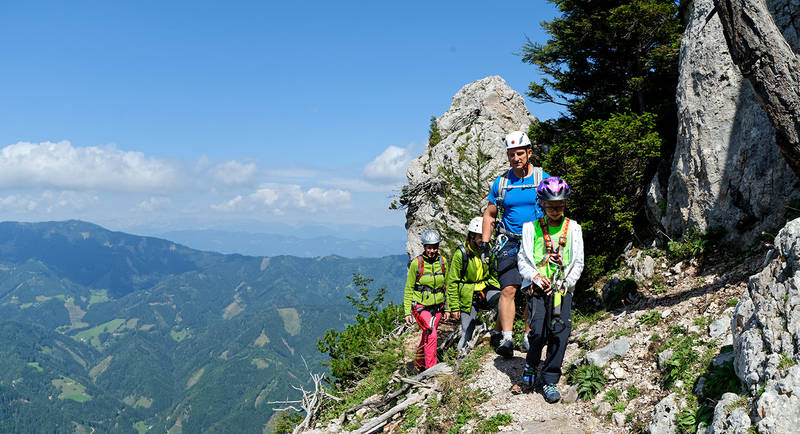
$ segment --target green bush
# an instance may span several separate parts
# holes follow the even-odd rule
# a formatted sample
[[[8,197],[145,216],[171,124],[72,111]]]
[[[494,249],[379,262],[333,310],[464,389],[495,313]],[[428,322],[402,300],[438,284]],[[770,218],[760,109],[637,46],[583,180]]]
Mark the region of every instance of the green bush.
[[[324,363],[331,368],[331,374],[335,379],[337,385],[346,387],[364,377],[373,367],[378,355],[395,342],[388,339],[382,339],[399,324],[403,316],[402,307],[390,302],[387,306],[379,310],[385,290],[382,288],[373,292],[367,287],[373,280],[365,278],[359,274],[354,274],[353,280],[358,289],[359,296],[347,296],[348,300],[357,308],[356,322],[339,332],[334,329],[327,330],[322,338],[317,342],[317,349],[330,357],[329,362]]]
[[[661,314],[657,311],[652,311],[641,316],[638,321],[640,324],[648,326],[655,326],[659,324],[661,320]]]
[[[620,397],[622,393],[621,389],[615,388],[610,388],[605,394],[603,398],[604,400],[605,401],[613,405],[616,404]]]
[[[673,346],[673,355],[666,363],[664,368],[662,368],[662,372],[665,388],[670,388],[679,380],[687,380],[691,375],[693,366],[698,360],[698,353],[693,349],[694,339],[692,336],[685,336],[675,341],[671,341],[676,338],[671,338],[667,340],[668,344],[672,342],[676,342]]]
[[[582,365],[570,373],[568,380],[569,384],[578,384],[578,394],[580,398],[587,401],[593,398],[602,389],[608,379],[603,375],[602,370],[599,366],[593,365]]]
[[[714,406],[705,405],[698,407],[695,404],[686,408],[676,415],[675,419],[677,427],[677,431],[680,433],[696,433],[697,431],[698,423],[707,426],[712,422],[713,416]]]
[[[570,215],[580,222],[584,229],[584,237],[589,255],[605,255],[615,258],[634,233],[634,218],[643,208],[647,179],[645,169],[658,159],[662,141],[655,129],[655,116],[650,113],[612,113],[608,119],[584,121],[579,130],[565,136],[563,140],[553,145],[543,164],[547,172],[561,176],[567,180],[573,191],[569,204]]]
[[[673,260],[680,261],[696,258],[702,260],[709,248],[721,239],[724,234],[724,229],[709,229],[705,231],[699,231],[692,229],[681,239],[668,241],[667,255]]]
[[[499,427],[509,425],[513,420],[512,415],[505,413],[501,413],[484,420],[479,424],[476,431],[480,433],[494,433],[499,432]]]
[[[718,367],[712,367],[704,385],[702,393],[704,398],[716,401],[720,399],[723,394],[728,392],[739,393],[741,388],[741,383],[736,373],[732,362],[728,362]]]

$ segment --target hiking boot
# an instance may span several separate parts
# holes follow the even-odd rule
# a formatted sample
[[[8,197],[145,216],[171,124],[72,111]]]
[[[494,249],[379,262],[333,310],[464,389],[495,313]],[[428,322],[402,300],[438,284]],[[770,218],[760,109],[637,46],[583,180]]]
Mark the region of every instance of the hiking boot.
[[[526,363],[522,376],[522,380],[523,384],[527,386],[532,388],[534,384],[535,380],[535,368],[530,366]]]
[[[504,339],[496,349],[495,347],[495,352],[499,355],[505,358],[509,358],[513,357],[513,341],[510,339]]]
[[[549,403],[555,403],[557,402],[562,398],[555,384],[547,384],[543,386],[543,392],[545,400]]]
[[[524,333],[521,345],[521,351],[527,353],[529,350],[529,338],[528,333]]]
[[[502,332],[492,331],[490,333],[490,346],[494,349],[495,349],[499,346],[502,339]]]

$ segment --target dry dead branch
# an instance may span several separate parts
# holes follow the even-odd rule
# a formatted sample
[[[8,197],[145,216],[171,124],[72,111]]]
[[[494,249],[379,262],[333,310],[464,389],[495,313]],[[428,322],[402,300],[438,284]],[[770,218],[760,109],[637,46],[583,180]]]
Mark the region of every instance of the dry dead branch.
[[[314,385],[314,391],[308,391],[301,387],[292,386],[292,388],[301,392],[303,397],[299,400],[291,401],[272,401],[267,403],[277,405],[282,404],[286,406],[273,409],[276,411],[286,411],[291,410],[299,412],[305,412],[304,420],[293,430],[293,434],[296,434],[310,428],[314,420],[318,415],[317,413],[324,399],[331,399],[335,401],[341,401],[341,398],[329,394],[322,385],[325,374],[319,374],[311,373],[305,359],[302,359],[310,376]],[[296,408],[295,404],[301,406]]]

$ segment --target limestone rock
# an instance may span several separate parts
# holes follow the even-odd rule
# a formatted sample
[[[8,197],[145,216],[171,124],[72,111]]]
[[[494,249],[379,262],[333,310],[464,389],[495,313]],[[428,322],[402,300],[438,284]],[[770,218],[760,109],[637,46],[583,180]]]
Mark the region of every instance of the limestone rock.
[[[758,423],[759,432],[772,433],[783,433],[796,431],[800,425],[800,397],[797,392],[800,391],[800,366],[794,366],[788,369],[785,378],[778,380],[772,380],[767,382],[764,392],[756,404],[758,413],[762,418]]]
[[[602,416],[606,416],[607,415],[611,412],[612,408],[611,404],[609,402],[603,401],[597,407],[597,414]]]
[[[631,273],[636,281],[641,281],[650,279],[653,277],[655,268],[655,259],[650,256],[645,254],[640,250],[635,257],[626,257],[626,263],[631,270]]]
[[[620,412],[616,412],[612,414],[612,419],[615,425],[619,427],[621,427],[625,425],[625,414]]]
[[[564,395],[563,394],[562,401],[564,403],[572,403],[577,402],[579,397],[578,392],[578,384],[574,384],[569,387]]]
[[[661,400],[654,408],[651,421],[648,427],[649,432],[652,434],[659,434],[676,433],[676,426],[675,417],[679,410],[676,400],[676,394],[672,393]]]
[[[678,139],[667,186],[661,184],[656,177],[648,190],[648,213],[673,236],[680,236],[690,228],[722,227],[729,230],[728,239],[743,247],[748,246],[763,230],[783,223],[785,206],[800,195],[793,187],[799,181],[780,154],[774,140],[774,132],[763,110],[759,107],[752,87],[732,63],[717,15],[705,22],[713,6],[712,0],[696,0],[681,45],[677,98],[679,121]],[[798,8],[797,0],[767,0],[768,7],[795,52],[800,48]]]
[[[592,364],[603,367],[613,358],[619,356],[624,356],[629,351],[631,344],[631,339],[628,337],[621,337],[602,348],[586,354],[582,359],[583,362],[587,364]]]
[[[729,331],[730,327],[730,317],[724,317],[715,321],[709,325],[709,335],[713,338],[719,339],[723,337]]]
[[[423,252],[419,237],[423,231],[434,227],[434,222],[438,220],[461,232],[465,231],[467,222],[459,222],[435,199],[446,187],[440,175],[440,169],[451,166],[459,160],[459,155],[474,156],[479,148],[491,157],[486,173],[501,174],[508,166],[503,140],[507,133],[514,130],[527,131],[536,118],[532,116],[525,106],[524,98],[508,86],[500,76],[490,76],[466,85],[454,96],[450,108],[436,121],[442,140],[434,145],[429,143],[424,154],[410,162],[407,171],[408,184],[404,189],[409,196],[405,197],[406,207],[406,227],[408,231],[407,252],[411,258]],[[485,189],[487,196],[491,184],[491,180]],[[486,204],[485,196],[482,205]]]
[[[775,239],[775,245],[778,253],[763,270],[750,278],[747,288],[742,295],[733,316],[731,326],[733,333],[736,373],[747,385],[752,387],[777,377],[779,373],[777,368],[783,356],[796,362],[800,361],[800,355],[795,350],[800,344],[800,219],[788,223],[779,233]]]
[[[759,432],[790,432],[800,425],[800,351],[795,350],[800,347],[800,218],[788,223],[777,235],[774,242],[776,253],[769,257],[765,267],[758,273],[750,277],[747,287],[740,298],[731,320],[734,348],[734,365],[737,375],[748,387],[750,397],[757,400],[755,412],[761,418],[758,422]],[[727,422],[730,418],[725,419],[726,427],[732,427],[731,423],[743,422],[745,417],[739,416],[741,421]],[[758,390],[762,388],[763,392],[759,397]],[[746,407],[743,412],[747,415]]]
[[[666,364],[670,359],[673,356],[674,350],[670,348],[663,351],[658,354],[657,361],[659,369],[664,370]]]
[[[733,433],[738,434],[747,434],[751,425],[751,421],[747,413],[747,407],[738,405],[740,397],[733,393],[725,393],[715,407],[713,421],[708,430],[709,434]]]

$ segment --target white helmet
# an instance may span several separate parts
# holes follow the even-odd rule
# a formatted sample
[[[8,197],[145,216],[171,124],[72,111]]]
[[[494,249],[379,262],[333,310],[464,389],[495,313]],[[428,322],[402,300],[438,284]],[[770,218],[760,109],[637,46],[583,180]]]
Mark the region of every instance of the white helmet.
[[[521,131],[513,131],[506,136],[505,141],[505,146],[507,150],[509,149],[523,147],[531,147],[531,142],[527,135]]]
[[[422,233],[421,237],[421,241],[423,245],[428,245],[439,244],[441,240],[439,233],[435,230],[427,230]]]
[[[482,234],[482,226],[483,218],[481,217],[474,217],[470,222],[468,226],[468,232]]]

